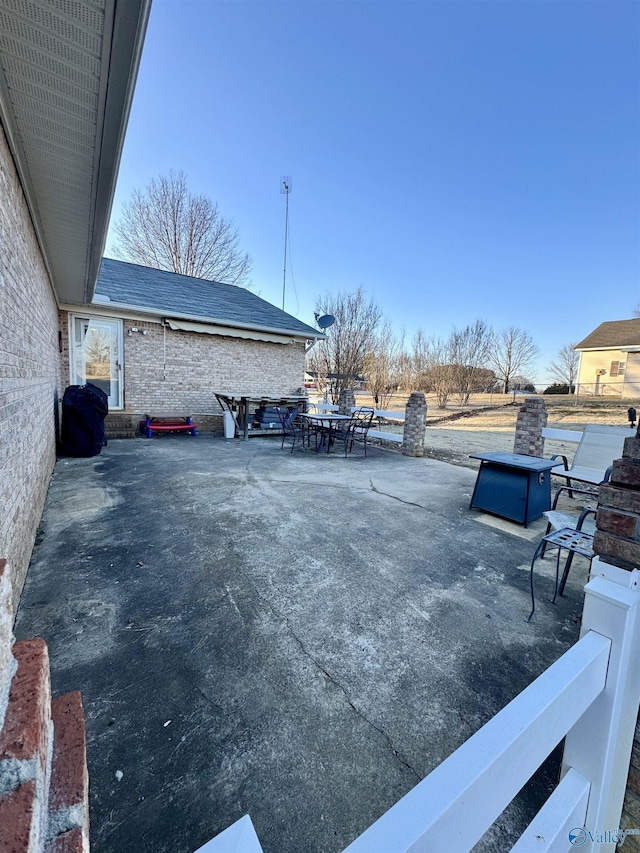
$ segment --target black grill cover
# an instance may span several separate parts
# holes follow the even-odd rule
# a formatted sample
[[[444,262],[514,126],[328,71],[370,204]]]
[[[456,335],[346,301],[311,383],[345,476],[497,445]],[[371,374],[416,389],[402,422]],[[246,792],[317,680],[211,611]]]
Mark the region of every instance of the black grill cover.
[[[108,397],[102,389],[91,383],[84,385],[74,385],[67,387],[63,395],[62,410],[61,450],[64,455],[87,457],[99,455],[104,444],[105,431],[104,420],[108,412]]]

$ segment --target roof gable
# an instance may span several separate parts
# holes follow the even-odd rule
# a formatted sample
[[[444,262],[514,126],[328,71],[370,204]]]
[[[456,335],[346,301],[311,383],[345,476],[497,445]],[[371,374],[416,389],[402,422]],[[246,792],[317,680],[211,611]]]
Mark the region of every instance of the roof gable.
[[[634,346],[640,346],[640,319],[629,319],[625,320],[603,322],[591,333],[573,348],[577,350],[615,348]]]
[[[167,317],[197,319],[204,323],[214,323],[240,328],[255,328],[275,330],[307,338],[318,338],[323,336],[317,330],[274,306],[245,288],[179,274],[104,257],[96,286],[94,302],[105,304],[104,296],[109,303]]]

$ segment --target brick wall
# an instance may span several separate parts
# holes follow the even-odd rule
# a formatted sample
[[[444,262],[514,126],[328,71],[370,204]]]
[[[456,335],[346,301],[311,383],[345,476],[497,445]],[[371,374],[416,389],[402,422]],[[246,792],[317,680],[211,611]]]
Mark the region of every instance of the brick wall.
[[[0,126],[0,508],[0,554],[7,559],[6,580],[8,592],[4,606],[11,622],[23,584],[50,477],[55,460],[56,412],[59,389],[58,315],[56,302],[40,253],[28,211],[3,131]],[[0,618],[0,650],[6,647],[5,621]]]
[[[67,694],[51,701],[47,645],[40,639],[13,644],[13,624],[56,456],[56,435],[61,380],[59,342],[59,313],[4,132],[0,129],[0,850],[27,853],[88,850],[88,782],[83,711],[79,692]]]
[[[166,329],[166,369],[164,365],[163,328],[155,323],[136,323],[137,328],[146,330],[147,334],[135,333],[130,337],[124,334],[125,410],[142,413],[151,410],[158,413],[187,411],[195,415],[219,411],[213,392],[217,390],[234,390],[253,393],[290,394],[303,384],[304,364],[304,344],[284,345]]]
[[[235,391],[253,394],[291,394],[303,385],[305,356],[304,343],[285,345],[167,329],[156,322],[124,320],[124,410],[138,416],[148,412],[155,414],[178,414],[184,412],[197,416],[216,414],[222,426],[220,409],[214,396],[214,391]],[[61,319],[63,334],[63,382],[68,383],[68,321],[65,313]],[[206,428],[212,426],[212,420],[201,418],[198,424]],[[126,331],[133,326],[139,330],[129,336]]]

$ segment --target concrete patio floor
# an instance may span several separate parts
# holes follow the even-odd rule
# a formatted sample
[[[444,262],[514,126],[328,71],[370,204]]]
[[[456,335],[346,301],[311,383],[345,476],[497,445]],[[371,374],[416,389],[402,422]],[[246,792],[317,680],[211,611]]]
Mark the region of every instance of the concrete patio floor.
[[[467,509],[475,480],[474,470],[373,448],[365,460],[359,447],[350,457],[280,450],[280,439],[226,440],[202,435],[112,441],[97,458],[58,460],[16,623],[16,637],[42,636],[49,645],[54,693],[81,689],[87,718],[92,853],[190,853],[244,814],[249,812],[266,853],[338,853],[577,640],[587,567],[577,559],[564,598],[551,606],[553,559],[539,563],[537,614],[529,625],[529,563],[545,525],[539,520],[528,529]],[[476,848],[485,851],[505,851],[539,805],[558,770],[556,755]]]

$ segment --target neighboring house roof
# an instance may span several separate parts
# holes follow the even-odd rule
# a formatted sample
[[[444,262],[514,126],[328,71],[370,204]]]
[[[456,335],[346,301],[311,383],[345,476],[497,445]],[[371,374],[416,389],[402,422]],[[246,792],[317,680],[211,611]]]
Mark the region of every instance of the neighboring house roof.
[[[596,349],[619,349],[625,347],[633,347],[640,346],[640,319],[623,320],[603,322],[591,333],[573,348],[577,350]]]
[[[117,172],[150,8],[151,0],[51,2],[47,0],[0,0],[0,118],[21,182],[42,255],[59,302],[90,302],[104,249]]]
[[[151,313],[166,318],[181,318],[236,328],[256,329],[293,335],[304,338],[323,338],[323,334],[262,299],[246,288],[183,275],[104,257],[97,283],[94,304],[109,305],[143,313]]]

